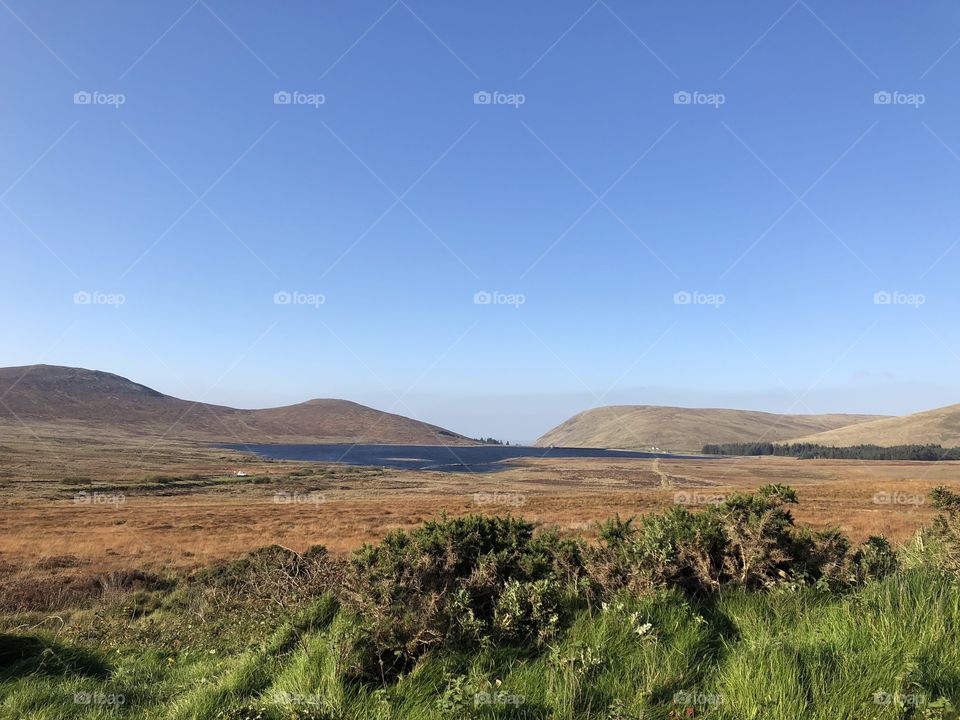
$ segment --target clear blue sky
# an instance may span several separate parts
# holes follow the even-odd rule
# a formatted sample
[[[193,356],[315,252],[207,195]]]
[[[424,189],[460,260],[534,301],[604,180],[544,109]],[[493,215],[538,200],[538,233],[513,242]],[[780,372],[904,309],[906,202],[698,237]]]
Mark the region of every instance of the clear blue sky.
[[[721,405],[769,410],[907,412],[960,401],[958,300],[960,148],[960,8],[954,3],[775,1],[728,3],[581,1],[453,3],[416,0],[355,2],[4,2],[0,3],[0,313],[0,364],[61,363],[113,371],[175,395],[247,407],[278,405],[315,397],[344,397],[428,420],[468,434],[529,441],[573,412],[609,402]],[[475,104],[475,92],[502,92],[491,104]],[[291,104],[274,104],[275,92],[300,93]],[[301,293],[288,305],[273,301],[277,292]],[[698,93],[689,104],[675,103],[677,92]],[[473,301],[483,292],[499,293],[489,305]],[[99,93],[76,105],[74,93]]]

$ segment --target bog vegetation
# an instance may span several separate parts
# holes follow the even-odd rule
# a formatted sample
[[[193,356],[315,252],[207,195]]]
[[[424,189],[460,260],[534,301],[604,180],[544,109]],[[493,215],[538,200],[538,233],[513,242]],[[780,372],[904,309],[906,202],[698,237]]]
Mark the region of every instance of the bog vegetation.
[[[194,718],[407,719],[537,718],[621,720],[647,718],[787,719],[806,718],[954,718],[960,701],[960,496],[940,487],[931,496],[942,514],[907,547],[895,549],[880,536],[855,546],[838,531],[815,531],[795,525],[790,509],[798,500],[791,488],[774,484],[696,511],[680,506],[663,514],[607,520],[592,545],[517,517],[438,518],[410,531],[398,531],[346,558],[331,557],[320,545],[300,554],[275,545],[179,578],[132,572],[101,576],[71,593],[4,588],[0,664],[0,716],[12,718]]]

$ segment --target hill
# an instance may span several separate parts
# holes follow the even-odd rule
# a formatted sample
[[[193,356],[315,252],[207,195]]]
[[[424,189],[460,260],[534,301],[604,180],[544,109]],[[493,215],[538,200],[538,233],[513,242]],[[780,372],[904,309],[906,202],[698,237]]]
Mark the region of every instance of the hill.
[[[958,404],[903,416],[878,419],[873,421],[794,438],[791,442],[808,442],[831,446],[847,446],[869,444],[882,446],[939,444],[945,447],[960,446],[960,404]]]
[[[653,447],[674,451],[700,451],[705,443],[768,441],[776,442],[846,426],[877,420],[878,416],[838,414],[812,415],[786,415],[744,410],[691,408],[633,405],[599,407],[579,413],[548,432],[536,441],[538,446],[583,447],[596,447],[634,449]]]
[[[11,424],[50,423],[102,431],[219,442],[352,442],[406,444],[451,444],[471,442],[468,438],[436,426],[348,401],[335,399],[317,399],[285,407],[249,410],[178,399],[111,373],[70,367],[35,365],[22,367],[0,368],[0,422]]]

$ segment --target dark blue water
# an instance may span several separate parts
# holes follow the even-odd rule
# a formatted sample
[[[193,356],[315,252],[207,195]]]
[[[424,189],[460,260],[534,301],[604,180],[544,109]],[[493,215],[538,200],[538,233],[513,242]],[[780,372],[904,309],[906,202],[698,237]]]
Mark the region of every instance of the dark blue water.
[[[246,445],[230,444],[219,446],[231,449],[251,451],[262,457],[279,460],[337,462],[354,465],[448,472],[492,472],[508,469],[512,459],[527,457],[573,458],[701,458],[701,456],[683,456],[632,451],[584,448],[544,448],[520,446],[500,446],[494,445],[472,446],[379,445],[363,444],[272,444]]]

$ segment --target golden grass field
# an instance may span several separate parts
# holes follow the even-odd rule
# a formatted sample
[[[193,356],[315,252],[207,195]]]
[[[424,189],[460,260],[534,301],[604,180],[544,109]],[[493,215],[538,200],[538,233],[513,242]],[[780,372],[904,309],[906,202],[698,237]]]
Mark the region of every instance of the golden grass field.
[[[875,533],[903,543],[936,513],[926,501],[926,492],[939,484],[960,491],[960,463],[817,461],[775,457],[703,460],[571,459],[526,459],[499,473],[440,473],[268,461],[207,446],[163,441],[156,444],[118,437],[44,437],[40,427],[36,437],[0,435],[0,572],[19,581],[63,574],[129,569],[189,569],[275,542],[298,551],[318,543],[343,554],[396,528],[409,528],[439,514],[514,513],[591,538],[596,520],[664,509],[678,502],[695,505],[732,491],[778,482],[793,486],[799,494],[796,519],[817,527],[837,526],[857,541]],[[160,473],[184,479],[162,482],[150,478]],[[235,477],[240,468],[248,477]]]

